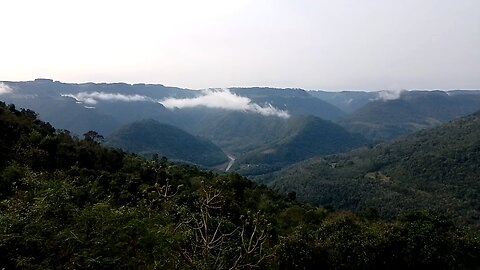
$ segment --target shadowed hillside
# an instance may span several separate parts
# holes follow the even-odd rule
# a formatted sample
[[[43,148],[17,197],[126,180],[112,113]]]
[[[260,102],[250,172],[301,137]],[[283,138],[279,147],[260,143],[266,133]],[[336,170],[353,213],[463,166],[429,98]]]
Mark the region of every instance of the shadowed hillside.
[[[221,149],[209,141],[205,139],[191,135],[180,129],[167,124],[162,124],[154,120],[145,120],[140,122],[136,122],[123,127],[108,137],[107,144],[111,146],[121,148],[127,151],[140,154],[144,156],[151,157],[155,154],[160,157],[164,156],[173,160],[184,161],[205,166],[212,166],[221,164],[229,161]]]

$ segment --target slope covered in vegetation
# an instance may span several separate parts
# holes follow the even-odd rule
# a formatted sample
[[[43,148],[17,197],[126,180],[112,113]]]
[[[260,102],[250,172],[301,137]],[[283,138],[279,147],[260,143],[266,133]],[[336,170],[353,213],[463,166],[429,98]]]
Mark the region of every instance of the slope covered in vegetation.
[[[397,221],[383,222],[370,213],[360,216],[344,213],[336,213],[298,203],[294,199],[294,194],[283,196],[263,186],[258,186],[236,174],[218,175],[185,165],[177,165],[164,160],[149,160],[116,150],[101,147],[93,136],[88,136],[83,140],[73,138],[65,131],[57,131],[49,125],[38,120],[34,112],[0,104],[0,267],[7,269],[107,269],[117,268],[138,269],[403,269],[411,268],[460,269],[475,269],[480,263],[480,234],[477,230],[456,226],[442,216],[427,212],[413,213]]]
[[[302,117],[294,117],[284,121],[285,125],[275,131],[273,130],[269,133],[277,135],[276,140],[271,140],[244,155],[239,158],[236,167],[237,171],[243,175],[254,176],[277,170],[288,165],[317,156],[345,152],[362,146],[366,144],[367,140],[360,135],[351,133],[335,123],[311,116],[304,116]]]
[[[108,137],[107,141],[108,145],[121,148],[128,151],[140,154],[144,156],[150,157],[155,154],[161,157],[164,156],[170,159],[189,162],[205,166],[212,166],[221,164],[228,161],[227,157],[220,148],[209,141],[199,137],[194,136],[176,127],[166,124],[160,123],[154,120],[146,120],[135,122],[127,125],[121,128]]]
[[[406,211],[422,209],[432,209],[446,213],[464,222],[479,224],[480,220],[480,135],[480,112],[430,130],[424,130],[394,143],[377,146],[373,148],[355,151],[347,154],[315,159],[291,167],[279,172],[273,179],[273,185],[284,191],[295,191],[302,200],[324,206],[328,205],[336,208],[360,211],[372,207],[379,210],[382,215],[392,217]]]

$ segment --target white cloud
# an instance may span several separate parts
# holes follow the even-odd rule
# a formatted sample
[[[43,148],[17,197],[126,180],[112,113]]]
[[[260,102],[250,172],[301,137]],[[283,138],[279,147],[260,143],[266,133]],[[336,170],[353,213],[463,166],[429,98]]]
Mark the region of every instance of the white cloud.
[[[378,92],[377,100],[381,100],[385,101],[399,99],[405,90],[383,90]]]
[[[286,111],[280,110],[274,107],[270,104],[266,104],[263,106],[255,103],[247,97],[242,97],[232,93],[227,89],[210,89],[202,91],[200,96],[192,98],[179,99],[177,98],[168,98],[161,100],[156,100],[147,96],[137,95],[126,95],[118,93],[92,92],[82,92],[75,94],[62,94],[62,96],[74,98],[79,103],[83,103],[89,105],[94,105],[101,101],[110,101],[131,102],[136,101],[157,102],[169,109],[177,109],[199,107],[203,107],[239,111],[252,112],[267,116],[276,116],[284,118],[287,118],[291,115]]]
[[[242,97],[232,93],[227,89],[210,89],[202,92],[202,95],[197,97],[181,99],[175,98],[167,98],[158,102],[167,108],[172,109],[179,108],[177,109],[188,108],[201,107],[221,109],[237,111],[241,111],[258,113],[267,116],[276,116],[284,118],[287,118],[291,115],[286,111],[280,110],[274,107],[270,104],[267,104],[263,107],[253,102],[248,97]]]
[[[75,94],[63,94],[61,96],[74,98],[78,102],[93,105],[98,103],[98,101],[119,101],[124,102],[145,101],[155,101],[151,98],[146,96],[138,95],[126,95],[118,93],[93,92],[87,93],[89,92],[82,92]]]
[[[12,88],[7,85],[4,83],[0,83],[0,95],[12,93],[13,92]]]

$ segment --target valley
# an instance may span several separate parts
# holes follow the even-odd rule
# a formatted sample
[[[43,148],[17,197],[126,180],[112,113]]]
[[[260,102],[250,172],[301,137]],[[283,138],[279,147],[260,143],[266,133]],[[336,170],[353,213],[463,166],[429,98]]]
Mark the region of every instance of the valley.
[[[295,269],[299,267],[309,269],[402,269],[428,265],[444,269],[475,269],[480,261],[480,234],[477,227],[461,225],[444,214],[425,210],[412,212],[389,220],[381,219],[373,209],[356,213],[311,206],[297,201],[294,193],[283,194],[253,182],[235,173],[214,173],[186,164],[171,162],[164,158],[148,159],[116,149],[101,146],[101,136],[93,132],[80,139],[37,119],[34,111],[21,109],[0,102],[0,243],[0,264],[7,269],[71,267],[90,269],[117,267],[128,268],[195,269]],[[392,179],[382,173],[372,172],[365,177],[388,184]],[[337,168],[345,166],[337,159],[328,161],[328,167]],[[455,124],[473,127],[472,118],[468,118]],[[349,262],[339,268],[339,262]]]
[[[0,84],[0,270],[74,269],[211,270],[480,270],[480,0],[437,1],[351,1],[312,0],[286,1],[207,0],[157,1],[44,1],[1,1]]]
[[[469,128],[470,135],[449,135],[450,140],[441,141],[438,132],[446,136],[462,128],[456,124],[443,124],[480,110],[480,91],[408,91],[384,92],[345,91],[341,92],[307,91],[298,89],[251,88],[216,89],[199,91],[158,85],[100,84],[72,84],[41,79],[28,82],[2,82],[12,90],[0,97],[6,101],[37,111],[41,119],[80,136],[91,129],[106,137],[103,144],[148,157],[165,157],[171,160],[226,172],[237,172],[257,182],[269,185],[286,193],[294,191],[300,200],[314,204],[359,212],[369,208],[376,208],[383,217],[394,217],[406,210],[432,208],[437,210],[446,209],[463,221],[474,222],[480,218],[475,207],[478,203],[473,194],[477,188],[474,179],[480,175],[474,167],[467,170],[466,164],[473,164],[476,153],[465,156],[471,149],[462,150],[463,144],[475,148],[475,133],[480,128]],[[447,164],[448,172],[442,172],[443,166],[431,163],[437,155],[425,153],[420,157],[415,151],[422,151],[419,145],[405,153],[419,135],[426,141],[444,147],[452,143],[456,153],[447,152],[440,154]],[[416,163],[405,163],[404,158]],[[421,166],[412,172],[415,164]],[[466,176],[474,178],[467,181]]]
[[[234,269],[240,263],[271,269],[282,266],[314,268],[323,267],[335,269],[337,261],[349,261],[348,265],[366,269],[407,268],[413,265],[438,265],[454,267],[444,259],[453,256],[469,269],[478,263],[478,229],[480,225],[480,136],[480,91],[402,91],[393,99],[384,100],[383,92],[315,92],[296,89],[275,89],[271,88],[192,90],[153,85],[103,84],[67,84],[44,79],[30,82],[1,82],[12,90],[0,97],[12,105],[1,103],[0,174],[0,225],[6,228],[0,235],[0,259],[12,266],[27,260],[24,256],[32,250],[38,255],[29,259],[29,265],[49,264],[52,254],[56,254],[56,265],[69,265],[69,259],[86,268],[120,264],[125,266],[154,265],[156,260],[162,260],[165,266],[176,268],[204,265],[214,269],[219,261]],[[238,243],[245,240],[245,232],[263,247],[238,249]],[[210,245],[200,239],[208,233],[223,245]],[[145,253],[152,246],[163,249],[152,256]],[[81,256],[79,252],[99,258],[96,262]],[[410,254],[429,253],[435,257],[410,256]],[[134,241],[135,249],[125,253]],[[50,239],[46,246],[42,239]],[[58,250],[66,242],[68,247]]]

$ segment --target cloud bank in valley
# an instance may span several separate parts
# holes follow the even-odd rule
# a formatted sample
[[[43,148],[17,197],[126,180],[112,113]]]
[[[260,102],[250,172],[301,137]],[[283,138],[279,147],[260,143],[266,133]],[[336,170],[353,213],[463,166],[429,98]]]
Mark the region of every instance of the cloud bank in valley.
[[[207,89],[209,90],[204,90],[200,96],[192,98],[167,98],[158,102],[169,109],[176,109],[202,107],[220,109],[235,111],[240,111],[258,113],[265,116],[276,116],[284,118],[291,117],[287,111],[280,110],[274,107],[270,104],[265,104],[265,106],[261,106],[255,103],[250,98],[239,96],[230,92],[228,89]]]
[[[91,105],[94,105],[98,103],[98,101],[115,101],[126,102],[145,101],[149,101],[153,102],[156,101],[149,97],[140,95],[126,95],[118,93],[93,92],[87,93],[89,92],[80,92],[76,94],[62,94],[61,96],[74,98],[78,102],[80,102]]]
[[[12,88],[7,85],[4,83],[0,83],[0,95],[12,93],[13,92]]]

